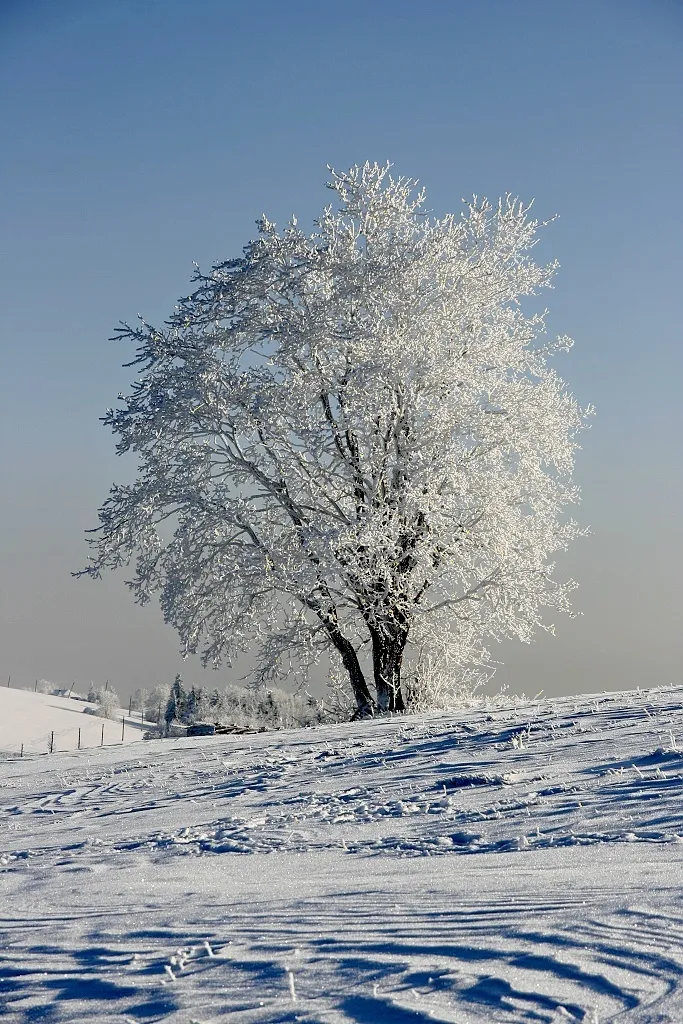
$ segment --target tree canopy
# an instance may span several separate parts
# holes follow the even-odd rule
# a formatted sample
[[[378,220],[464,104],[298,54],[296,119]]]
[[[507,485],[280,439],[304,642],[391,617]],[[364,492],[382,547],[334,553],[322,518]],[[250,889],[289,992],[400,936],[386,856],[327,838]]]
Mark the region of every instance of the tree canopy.
[[[93,557],[85,572],[94,576],[136,559],[131,587],[140,603],[159,593],[165,619],[179,632],[183,650],[215,664],[245,649],[257,653],[262,676],[287,670],[290,656],[303,670],[326,650],[340,661],[359,710],[401,710],[410,694],[400,676],[408,660],[427,650],[453,669],[487,661],[486,641],[513,635],[526,642],[546,623],[545,610],[568,610],[573,581],[556,582],[550,557],[580,532],[564,510],[579,498],[572,477],[576,438],[585,416],[547,360],[572,344],[567,337],[543,344],[544,314],[528,312],[526,299],[550,284],[557,265],[538,266],[529,255],[540,225],[518,200],[508,197],[494,204],[474,198],[461,216],[430,217],[424,212],[425,196],[410,179],[392,177],[387,166],[367,164],[330,176],[336,204],[325,208],[309,234],[293,219],[281,232],[264,216],[242,256],[194,273],[194,288],[162,327],[123,324],[116,335],[135,343],[138,376],[129,395],[104,418],[117,436],[119,454],[134,452],[139,466],[135,483],[113,487],[92,537]]]

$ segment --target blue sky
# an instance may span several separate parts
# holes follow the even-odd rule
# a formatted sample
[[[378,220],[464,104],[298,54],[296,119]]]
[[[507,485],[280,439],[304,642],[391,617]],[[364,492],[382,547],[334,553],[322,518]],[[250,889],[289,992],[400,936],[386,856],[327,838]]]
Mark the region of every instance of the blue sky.
[[[392,160],[397,172],[419,178],[437,215],[458,208],[463,197],[511,192],[534,201],[539,218],[560,217],[544,231],[538,257],[561,260],[555,290],[547,294],[550,331],[573,335],[577,347],[556,365],[581,402],[598,407],[576,469],[585,494],[580,517],[594,532],[559,563],[582,584],[575,601],[582,618],[558,621],[557,636],[527,647],[505,644],[493,652],[505,662],[497,680],[526,693],[583,691],[670,682],[680,677],[681,541],[681,216],[683,8],[673,0],[483,0],[479,3],[389,0],[345,3],[124,0],[6,0],[0,8],[0,107],[2,114],[0,298],[1,390],[0,671],[22,684],[40,675],[66,682],[108,678],[121,690],[168,680],[180,667],[188,681],[224,682],[177,658],[177,640],[155,608],[137,609],[118,576],[99,584],[69,577],[87,558],[83,537],[111,483],[131,476],[98,419],[130,381],[126,350],[106,341],[121,318],[162,319],[187,289],[191,268],[238,254],[262,212],[280,223],[292,213],[308,225],[326,201],[326,166]]]

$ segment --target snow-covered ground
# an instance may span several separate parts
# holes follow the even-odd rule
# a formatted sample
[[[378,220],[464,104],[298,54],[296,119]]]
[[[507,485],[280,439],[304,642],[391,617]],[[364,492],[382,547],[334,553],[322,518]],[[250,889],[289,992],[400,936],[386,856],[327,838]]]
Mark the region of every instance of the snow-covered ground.
[[[8,753],[20,753],[22,745],[26,754],[42,754],[48,751],[54,733],[54,751],[77,750],[80,735],[81,748],[99,746],[102,741],[102,727],[104,723],[104,745],[117,744],[126,743],[141,739],[148,726],[143,726],[137,719],[130,719],[126,713],[125,729],[120,721],[125,711],[119,710],[116,720],[105,720],[87,712],[96,712],[96,705],[79,700],[22,690],[2,687],[0,691],[0,757]]]
[[[372,1024],[518,1022],[683,1023],[683,752],[683,688],[542,701],[510,709],[402,719],[239,737],[158,741],[0,762],[0,1019],[15,1022],[112,1022]]]

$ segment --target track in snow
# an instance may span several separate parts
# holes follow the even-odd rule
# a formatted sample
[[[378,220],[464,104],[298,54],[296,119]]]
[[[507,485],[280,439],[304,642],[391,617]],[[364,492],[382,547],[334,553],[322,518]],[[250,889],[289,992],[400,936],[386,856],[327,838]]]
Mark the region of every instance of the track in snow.
[[[537,702],[516,709],[403,719],[240,738],[178,741],[5,763],[0,766],[0,948],[0,1019],[52,1022],[110,1020],[252,1024],[299,1020],[331,1024],[433,1020],[459,1022],[586,1021],[683,1022],[683,754],[683,691],[672,690]]]

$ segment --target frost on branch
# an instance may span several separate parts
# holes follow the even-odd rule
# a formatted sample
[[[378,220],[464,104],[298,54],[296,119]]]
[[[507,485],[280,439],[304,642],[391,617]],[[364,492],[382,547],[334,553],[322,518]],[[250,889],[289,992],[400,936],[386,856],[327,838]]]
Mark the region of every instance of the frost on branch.
[[[544,609],[567,610],[572,583],[555,583],[549,558],[580,532],[563,511],[579,497],[571,479],[577,432],[585,416],[547,361],[554,351],[569,348],[569,339],[539,345],[544,319],[519,303],[549,284],[557,266],[537,266],[530,256],[539,224],[510,196],[495,205],[474,199],[463,215],[432,219],[423,212],[424,196],[409,179],[390,177],[387,167],[365,164],[331,177],[336,204],[325,209],[309,235],[293,220],[281,231],[264,217],[242,256],[194,274],[194,289],[162,327],[122,325],[117,335],[135,343],[138,376],[128,397],[105,417],[118,439],[118,453],[134,452],[140,468],[134,485],[113,487],[93,536],[90,575],[136,560],[132,589],[141,603],[158,593],[166,620],[178,630],[185,653],[200,651],[208,663],[258,649],[263,676],[283,673],[291,657],[303,671],[326,650],[338,658],[359,713],[405,707],[400,671],[421,649],[455,669],[487,664],[486,641],[513,635],[527,642],[543,624]]]

